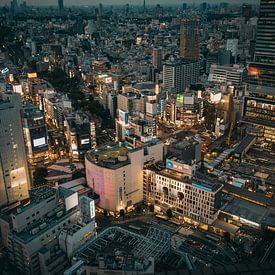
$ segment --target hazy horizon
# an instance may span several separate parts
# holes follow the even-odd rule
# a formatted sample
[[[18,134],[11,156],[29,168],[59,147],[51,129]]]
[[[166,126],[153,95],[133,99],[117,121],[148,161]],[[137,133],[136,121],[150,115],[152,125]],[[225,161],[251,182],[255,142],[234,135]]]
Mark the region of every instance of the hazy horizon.
[[[181,1],[177,0],[146,0],[146,5],[150,6],[158,4],[165,5],[171,5],[175,6],[176,5],[180,6],[184,3],[191,4],[198,4],[204,2],[211,4],[216,4],[224,2],[231,4],[240,4],[247,3],[256,4],[260,2],[260,0],[246,0],[242,1],[236,0],[232,0],[228,1],[224,0],[218,1],[220,0],[185,0]],[[104,5],[122,5],[127,4],[138,6],[143,6],[143,0],[64,0],[64,6],[81,6],[86,5],[93,6],[97,5],[101,3]],[[58,0],[26,0],[27,5],[34,6],[58,6]],[[0,0],[0,6],[6,5],[10,5],[11,0]],[[25,0],[17,0],[18,4],[21,4]]]

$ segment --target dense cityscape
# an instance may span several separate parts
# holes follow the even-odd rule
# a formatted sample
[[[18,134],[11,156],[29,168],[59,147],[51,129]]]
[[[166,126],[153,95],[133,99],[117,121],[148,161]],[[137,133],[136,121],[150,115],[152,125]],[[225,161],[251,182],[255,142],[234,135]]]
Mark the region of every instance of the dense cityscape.
[[[55,0],[50,4],[46,1],[3,0],[0,4],[0,274],[63,275],[199,274],[275,274],[275,0],[237,1],[127,1],[71,1]]]

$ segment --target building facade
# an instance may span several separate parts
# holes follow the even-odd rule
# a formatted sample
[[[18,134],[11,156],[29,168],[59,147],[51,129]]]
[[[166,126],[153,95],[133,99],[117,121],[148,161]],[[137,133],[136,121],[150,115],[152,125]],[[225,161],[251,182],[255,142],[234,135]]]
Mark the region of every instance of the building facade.
[[[196,84],[199,78],[200,70],[200,64],[199,62],[177,61],[172,61],[165,63],[163,66],[163,86],[164,90],[171,90],[175,92],[182,92],[188,87],[192,84]]]
[[[28,198],[28,192],[30,185],[30,180],[27,161],[21,118],[21,114],[22,108],[20,95],[12,93],[2,93],[0,100],[0,204],[1,206],[23,200]]]
[[[119,143],[114,144],[103,148],[96,149],[87,153],[85,160],[87,183],[93,190],[96,193],[100,196],[99,205],[102,208],[113,212],[117,212],[133,205],[143,200],[143,167],[145,163],[155,161],[162,161],[163,155],[163,143],[157,140],[156,140],[144,145],[133,149]]]
[[[166,164],[166,168],[162,169],[156,169],[150,166],[145,168],[143,173],[144,179],[143,192],[144,190],[144,200],[149,204],[154,204],[156,212],[166,212],[169,208],[177,218],[185,220],[189,222],[194,222],[206,224],[212,224],[217,217],[221,203],[221,191],[223,186],[219,183],[213,184],[192,179],[194,168],[192,165],[187,165],[176,160],[167,159]]]
[[[186,18],[181,21],[180,38],[180,57],[187,60],[192,61],[199,61],[200,53],[200,36],[199,19],[197,18]]]
[[[257,136],[261,140],[271,143],[275,143],[275,43],[274,39],[275,33],[275,6],[274,1],[261,0],[260,7],[260,14],[258,22],[258,27],[254,60],[248,66],[247,91],[247,95],[244,99],[242,119],[246,126],[247,133]]]

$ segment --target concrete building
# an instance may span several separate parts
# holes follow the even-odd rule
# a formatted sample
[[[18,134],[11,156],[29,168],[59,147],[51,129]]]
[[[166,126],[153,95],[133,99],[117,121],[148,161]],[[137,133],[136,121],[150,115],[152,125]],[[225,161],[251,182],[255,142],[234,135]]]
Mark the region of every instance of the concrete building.
[[[48,150],[48,132],[47,127],[45,121],[44,114],[38,107],[31,105],[27,104],[23,110],[23,127],[27,148],[27,153],[30,163],[35,163],[44,159],[46,154],[45,154]]]
[[[116,212],[131,206],[141,201],[143,197],[143,168],[144,164],[153,161],[162,161],[163,157],[163,143],[157,140],[155,140],[134,149],[118,143],[102,148],[96,149],[87,153],[85,160],[87,182],[90,187],[100,196],[99,205],[102,208],[111,211]]]
[[[186,18],[181,21],[180,38],[180,57],[187,60],[192,61],[199,61],[200,47],[200,36],[199,19],[197,18]]]
[[[19,269],[22,274],[61,274],[68,265],[68,256],[74,251],[86,240],[93,236],[93,234],[88,234],[91,229],[93,233],[95,225],[94,218],[95,209],[93,200],[87,198],[81,198],[79,205],[77,192],[62,187],[52,188],[44,186],[30,191],[30,203],[2,214],[0,218],[0,225],[3,245],[8,251],[8,256],[11,262]],[[65,240],[62,238],[67,231],[69,237]],[[73,229],[72,240],[68,232],[72,232]],[[64,243],[67,241],[66,249],[64,249]],[[77,241],[73,237],[77,236]]]
[[[260,140],[274,143],[275,141],[275,92],[275,43],[273,39],[275,32],[275,7],[273,2],[265,0],[261,0],[260,7],[260,18],[259,16],[255,53],[255,62],[251,62],[248,67],[247,89],[248,95],[244,99],[242,122],[246,124],[247,133],[253,135],[257,136]]]
[[[171,90],[175,92],[182,92],[188,87],[192,84],[196,84],[199,78],[200,70],[200,63],[198,62],[176,61],[170,61],[163,64],[163,89],[167,91],[167,90]]]
[[[153,67],[158,69],[162,69],[162,52],[161,48],[154,48],[152,54],[152,61]]]
[[[219,209],[221,205],[221,191],[223,186],[219,183],[215,184],[208,183],[207,181],[202,182],[194,178],[192,179],[195,169],[193,165],[186,164],[176,158],[166,159],[166,168],[158,169],[154,167],[150,166],[144,168],[144,198],[146,202],[155,206],[155,212],[167,211],[169,209],[173,212],[176,217],[191,222],[207,224],[212,224],[218,216]]]
[[[1,93],[0,96],[0,206],[1,206],[23,200],[28,198],[28,192],[30,184],[30,180],[27,162],[21,118],[20,113],[22,110],[21,99],[19,94],[11,93]]]
[[[90,239],[96,236],[96,230],[97,226],[95,222],[95,205],[94,201],[88,197],[82,196],[79,201],[80,201],[80,218],[77,223],[68,226],[62,230],[59,236],[59,243],[60,247],[66,254],[70,260],[74,252]]]
[[[246,80],[247,72],[245,68],[241,68],[239,65],[229,66],[224,66],[213,64],[212,64],[210,68],[210,72],[208,78],[209,82],[218,83],[224,83],[233,85],[237,86],[242,85],[245,80]]]
[[[96,140],[95,123],[82,113],[77,113],[70,116],[65,117],[64,125],[65,131],[65,135],[68,143],[71,156],[76,160],[84,159],[85,153],[96,145]]]

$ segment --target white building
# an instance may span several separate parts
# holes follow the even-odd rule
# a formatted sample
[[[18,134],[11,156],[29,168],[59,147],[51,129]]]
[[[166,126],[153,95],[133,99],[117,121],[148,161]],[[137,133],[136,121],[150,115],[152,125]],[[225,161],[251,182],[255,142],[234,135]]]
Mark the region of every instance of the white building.
[[[208,79],[209,82],[218,83],[224,83],[239,86],[237,85],[242,85],[246,78],[247,72],[245,68],[241,68],[239,65],[229,66],[224,66],[220,65],[212,64],[210,68],[210,71]]]
[[[155,205],[155,211],[166,211],[170,209],[176,217],[190,222],[194,222],[206,224],[212,224],[217,217],[221,201],[221,191],[223,186],[219,183],[213,184],[206,182],[202,182],[191,178],[191,174],[193,177],[194,168],[192,165],[188,165],[178,161],[170,159],[166,161],[166,168],[162,169],[157,169],[154,167],[148,167],[144,168],[144,198],[147,203]]]
[[[226,50],[232,51],[231,52],[233,57],[236,57],[237,56],[238,48],[238,39],[227,39]]]

